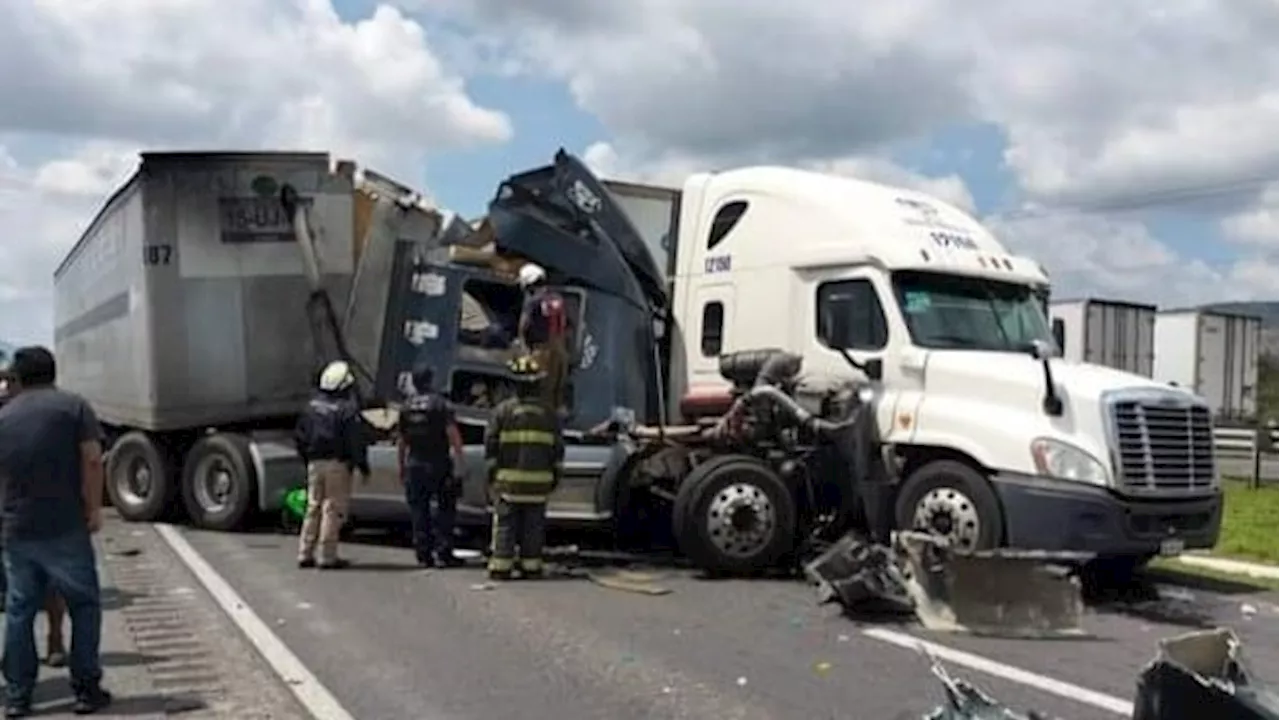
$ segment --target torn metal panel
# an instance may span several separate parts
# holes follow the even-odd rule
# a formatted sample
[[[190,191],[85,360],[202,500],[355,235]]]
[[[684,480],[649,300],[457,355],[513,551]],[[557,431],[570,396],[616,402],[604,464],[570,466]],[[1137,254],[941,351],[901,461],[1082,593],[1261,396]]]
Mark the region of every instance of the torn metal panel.
[[[1049,717],[1033,711],[1023,715],[1014,711],[966,681],[961,679],[951,677],[938,660],[921,651],[931,660],[931,671],[943,684],[946,695],[946,703],[923,717],[922,720],[1050,720]]]
[[[1142,671],[1138,681],[1133,720],[1195,720],[1201,718],[1220,720],[1277,720],[1278,715],[1276,690],[1257,686],[1246,667],[1239,638],[1229,629],[1221,628],[1189,633],[1159,641],[1157,657]]]
[[[895,546],[907,567],[907,589],[913,599],[917,616],[925,627],[935,630],[1007,637],[1059,637],[1084,635],[1081,623],[1083,605],[1080,584],[1065,566],[1089,559],[1091,554],[1010,549],[963,552],[951,548],[945,538],[918,532],[903,532],[895,535]]]
[[[1081,624],[1083,605],[1079,583],[1063,565],[1089,559],[1090,554],[1016,550],[997,550],[963,553],[952,550],[945,539],[918,532],[895,533],[891,548],[869,542],[854,533],[847,534],[804,567],[806,576],[819,587],[820,602],[837,602],[850,611],[868,610],[875,602],[909,610],[930,630],[1008,637],[1037,638],[1079,636],[1084,634]]]

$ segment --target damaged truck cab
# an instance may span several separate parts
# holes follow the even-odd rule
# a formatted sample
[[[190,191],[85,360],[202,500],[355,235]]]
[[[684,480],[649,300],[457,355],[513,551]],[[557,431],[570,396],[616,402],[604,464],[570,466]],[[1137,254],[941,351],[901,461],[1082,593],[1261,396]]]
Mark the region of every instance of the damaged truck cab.
[[[488,217],[496,250],[542,263],[572,301],[571,437],[566,482],[551,506],[553,518],[621,523],[646,493],[673,501],[685,479],[708,456],[682,453],[663,479],[580,433],[608,419],[612,408],[628,408],[641,423],[667,428],[668,441],[705,416],[723,413],[731,398],[721,359],[736,352],[772,347],[801,356],[805,370],[798,396],[813,408],[834,383],[870,379],[880,385],[875,412],[882,443],[892,452],[895,524],[947,535],[961,548],[1010,547],[1081,551],[1135,560],[1216,543],[1222,503],[1213,455],[1211,418],[1203,401],[1185,391],[1100,366],[1068,362],[1056,356],[1045,308],[1050,278],[1034,260],[1009,253],[984,227],[959,209],[919,192],[785,168],[758,167],[691,176],[680,190],[602,181],[562,150],[552,165],[508,178],[495,197]],[[451,349],[406,349],[407,356],[448,364]],[[460,403],[459,373],[467,371],[460,348],[451,380],[439,379]],[[468,495],[474,511],[483,511],[481,479],[473,477]],[[419,269],[449,277],[451,264],[428,262]],[[781,545],[793,545],[800,528],[776,526],[772,531],[792,535]],[[696,522],[714,523],[710,505],[693,513]],[[456,317],[452,307],[426,316]]]

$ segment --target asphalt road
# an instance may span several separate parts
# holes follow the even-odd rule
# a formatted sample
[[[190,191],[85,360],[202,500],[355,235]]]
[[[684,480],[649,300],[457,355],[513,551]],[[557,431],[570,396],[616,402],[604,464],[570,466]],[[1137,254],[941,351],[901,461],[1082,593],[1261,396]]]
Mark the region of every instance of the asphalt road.
[[[1203,624],[1228,625],[1240,634],[1260,678],[1277,677],[1277,613],[1275,593],[1232,595],[1164,588],[1165,598],[1143,604],[1091,609],[1086,623],[1095,638],[1069,641],[1019,641],[931,635],[908,624],[855,622],[815,603],[813,591],[802,583],[782,580],[706,581],[678,568],[659,569],[656,583],[672,592],[650,596],[604,588],[579,578],[488,587],[479,568],[423,572],[413,567],[409,550],[378,544],[348,544],[346,554],[359,564],[348,571],[329,573],[295,570],[293,538],[269,534],[221,534],[182,530],[184,537],[353,716],[361,720],[503,720],[507,718],[681,718],[876,719],[918,718],[941,703],[941,689],[918,651],[901,646],[916,636],[978,657],[951,654],[950,669],[1016,709],[1034,709],[1066,719],[1125,717],[1107,706],[1132,700],[1134,680],[1159,639]]]

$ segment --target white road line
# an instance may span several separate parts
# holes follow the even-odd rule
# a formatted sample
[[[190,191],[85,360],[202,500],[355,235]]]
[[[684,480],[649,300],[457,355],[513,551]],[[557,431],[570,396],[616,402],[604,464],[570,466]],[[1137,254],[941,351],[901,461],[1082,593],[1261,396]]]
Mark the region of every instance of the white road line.
[[[1002,663],[977,655],[927,641],[907,634],[881,628],[870,628],[862,631],[866,636],[912,650],[917,650],[922,647],[939,659],[1002,679],[1034,688],[1047,693],[1085,704],[1126,717],[1132,717],[1133,706],[1131,701],[1109,695]]]
[[[220,607],[240,629],[305,708],[318,720],[355,720],[331,693],[220,575],[191,545],[174,525],[156,524],[154,529],[209,592]]]

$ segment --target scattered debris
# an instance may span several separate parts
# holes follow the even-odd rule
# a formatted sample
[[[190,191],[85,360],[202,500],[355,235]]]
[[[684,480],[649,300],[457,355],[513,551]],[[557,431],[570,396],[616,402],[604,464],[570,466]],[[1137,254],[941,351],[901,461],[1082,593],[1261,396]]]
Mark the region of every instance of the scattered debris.
[[[480,558],[484,555],[481,551],[470,549],[460,549],[454,549],[454,556],[459,559],[464,560],[472,560]]]
[[[1166,586],[1158,588],[1157,593],[1161,599],[1169,600],[1179,602],[1193,602],[1195,599],[1195,595],[1186,589]]]
[[[743,687],[747,685],[748,681],[746,677],[741,676],[737,678],[736,683],[739,687]]]
[[[814,664],[815,671],[820,675],[825,675],[830,672],[833,666],[832,663],[824,661],[820,661]]]
[[[921,647],[920,652],[931,662],[931,671],[943,684],[946,695],[946,703],[923,717],[923,720],[1051,720],[1048,716],[1032,711],[1026,714],[1017,713],[964,680],[951,677],[939,661]]]
[[[484,582],[480,583],[471,584],[470,589],[474,591],[487,591],[496,589],[497,585],[491,582]]]
[[[1243,603],[1240,608],[1241,613],[1247,617],[1252,616],[1258,613],[1258,609],[1257,606],[1247,603]]]
[[[306,610],[312,609],[314,607],[311,603],[303,601],[296,604],[297,609]]]
[[[1160,641],[1156,658],[1142,671],[1138,681],[1133,720],[1194,720],[1200,718],[1219,720],[1276,720],[1280,715],[1275,691],[1255,685],[1245,665],[1239,639],[1230,629],[1220,628],[1189,633]]]
[[[635,571],[622,570],[605,572],[599,571],[586,573],[589,580],[596,584],[611,589],[653,596],[665,595],[672,592],[670,588],[658,585],[653,582],[656,578],[653,574]]]
[[[945,538],[918,532],[895,533],[891,548],[869,542],[853,533],[847,534],[805,567],[805,575],[817,585],[821,603],[837,602],[849,611],[914,613],[927,629],[1009,637],[1056,637],[1084,635],[1081,626],[1083,606],[1079,582],[1068,572],[1067,564],[1088,560],[1089,554],[1004,549],[963,553],[951,547]]]
[[[143,551],[139,548],[123,548],[121,549],[114,549],[108,552],[113,556],[120,557],[135,557],[141,555]]]

